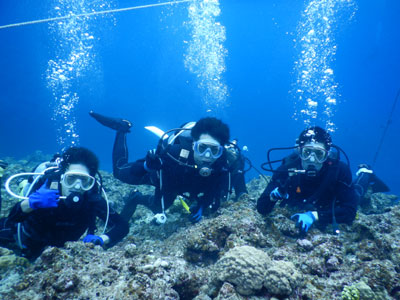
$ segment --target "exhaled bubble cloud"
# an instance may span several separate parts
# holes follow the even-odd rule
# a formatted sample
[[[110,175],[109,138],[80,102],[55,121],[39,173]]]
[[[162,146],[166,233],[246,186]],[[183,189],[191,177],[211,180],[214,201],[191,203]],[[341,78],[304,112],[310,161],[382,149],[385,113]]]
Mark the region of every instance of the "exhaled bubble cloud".
[[[225,106],[228,94],[228,88],[222,76],[226,69],[225,63],[225,59],[227,52],[223,44],[226,38],[225,27],[215,20],[220,14],[219,0],[196,0],[191,2],[188,8],[189,18],[188,24],[192,29],[191,40],[187,42],[187,48],[184,61],[186,68],[197,77],[199,88],[203,91],[205,104],[209,108],[219,108]]]
[[[78,18],[73,17],[49,24],[55,46],[55,52],[54,59],[49,60],[46,75],[47,84],[52,93],[53,99],[53,119],[56,125],[57,133],[57,141],[59,145],[63,149],[70,146],[79,144],[79,135],[77,129],[74,111],[79,101],[79,96],[77,92],[77,82],[79,78],[87,73],[94,63],[95,55],[93,48],[95,39],[89,28],[89,21],[95,18],[81,17]],[[54,10],[56,17],[68,15],[74,15],[90,13],[99,9],[108,9],[110,5],[102,1],[94,1],[74,0],[57,0],[54,4]]]
[[[338,92],[338,85],[335,80],[333,65],[337,48],[335,40],[335,32],[339,24],[343,20],[347,20],[355,14],[356,6],[352,0],[309,0],[302,14],[301,22],[298,26],[296,43],[296,47],[300,53],[298,59],[295,63],[296,82],[295,85],[296,105],[295,118],[302,120],[306,126],[315,125],[315,122],[324,123],[327,130],[331,132],[335,131],[335,124],[333,119],[337,103],[340,96]]]

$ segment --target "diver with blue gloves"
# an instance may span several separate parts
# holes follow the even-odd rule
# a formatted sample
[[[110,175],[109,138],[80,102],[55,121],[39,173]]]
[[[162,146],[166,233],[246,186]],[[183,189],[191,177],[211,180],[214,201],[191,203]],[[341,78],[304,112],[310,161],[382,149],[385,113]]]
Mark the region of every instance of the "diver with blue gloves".
[[[301,233],[306,233],[315,222],[322,227],[333,223],[334,231],[338,232],[337,223],[345,223],[349,224],[355,219],[359,195],[355,191],[349,166],[340,160],[340,148],[332,144],[332,140],[330,134],[320,127],[314,126],[302,131],[296,142],[295,153],[284,159],[281,165],[274,172],[271,181],[257,201],[257,211],[264,215],[270,213],[276,204],[292,206],[298,208],[299,212],[291,216],[299,228]],[[337,149],[335,153],[332,148]]]
[[[40,255],[46,246],[62,247],[66,241],[77,241],[86,232],[83,242],[104,246],[111,247],[127,235],[129,228],[128,223],[110,207],[107,200],[103,198],[101,194],[103,190],[102,185],[95,177],[98,172],[98,160],[94,153],[84,147],[71,147],[54,161],[44,163],[37,167],[35,173],[24,173],[11,176],[6,183],[7,190],[12,196],[22,199],[12,209],[7,217],[0,219],[0,246],[16,249],[20,248],[21,255],[33,259]],[[30,174],[31,183],[25,186],[26,193],[22,195],[15,194],[9,187],[9,183],[13,178]],[[97,216],[105,222],[104,231],[100,234],[96,234],[96,220]]]
[[[238,177],[231,179],[225,146],[229,144],[229,127],[218,119],[209,117],[201,119],[197,122],[190,122],[179,128],[162,133],[157,149],[148,151],[146,157],[133,162],[128,162],[128,150],[126,144],[126,136],[132,126],[128,120],[107,117],[90,111],[90,115],[103,125],[117,131],[112,155],[113,165],[113,173],[116,178],[126,183],[134,185],[153,185],[156,189],[154,195],[144,195],[134,189],[120,214],[129,221],[139,203],[151,209],[155,215],[154,219],[157,224],[162,224],[166,222],[165,210],[171,206],[177,196],[192,202],[189,210],[190,214],[190,220],[195,223],[201,220],[206,211],[215,211],[219,207],[221,199],[228,196],[232,182],[242,182]],[[245,184],[238,184],[236,194],[247,193]],[[244,174],[237,172],[238,176],[243,176],[244,183]]]

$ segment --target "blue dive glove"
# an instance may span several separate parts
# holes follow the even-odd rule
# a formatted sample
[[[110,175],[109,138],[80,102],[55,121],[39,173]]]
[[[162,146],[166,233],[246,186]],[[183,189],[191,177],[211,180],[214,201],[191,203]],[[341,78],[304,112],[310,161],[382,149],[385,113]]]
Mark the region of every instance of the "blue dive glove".
[[[315,217],[311,211],[309,211],[305,213],[298,213],[291,216],[291,219],[294,220],[297,218],[297,221],[296,226],[298,226],[302,232],[307,232],[316,219],[315,218]]]
[[[83,240],[84,243],[93,243],[94,245],[98,245],[102,246],[104,245],[104,241],[103,240],[100,236],[88,234]]]
[[[276,187],[270,194],[270,199],[274,202],[281,200],[287,200],[289,197],[290,196],[286,193],[282,193],[279,191],[279,187]]]
[[[191,222],[196,223],[200,221],[202,217],[202,214],[203,208],[201,205],[197,210],[197,211],[196,210],[191,208],[190,210],[191,212],[189,219],[190,217]],[[193,211],[195,211],[197,212],[195,214]]]
[[[38,190],[29,196],[29,205],[32,209],[45,208],[49,208],[58,207],[59,197],[60,196],[58,190],[54,190],[46,188],[47,180]]]
[[[161,169],[162,165],[161,160],[156,152],[156,150],[154,149],[148,151],[146,156],[144,164],[144,168],[148,171],[150,170],[157,171]]]

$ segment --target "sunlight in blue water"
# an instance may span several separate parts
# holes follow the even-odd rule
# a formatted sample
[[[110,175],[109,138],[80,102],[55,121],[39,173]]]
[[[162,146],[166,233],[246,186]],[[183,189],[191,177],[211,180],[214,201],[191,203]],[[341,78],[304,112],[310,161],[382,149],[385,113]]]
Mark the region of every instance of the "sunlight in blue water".
[[[191,40],[187,42],[187,50],[185,56],[185,67],[198,78],[198,87],[204,92],[204,100],[207,107],[212,108],[225,106],[228,93],[228,89],[223,79],[222,74],[226,71],[225,60],[227,52],[223,44],[226,38],[225,27],[215,20],[220,14],[219,0],[203,0],[192,2],[188,8],[189,16],[188,24],[192,29]]]
[[[356,10],[356,6],[352,0],[310,0],[303,12],[302,16],[297,32],[296,46],[300,52],[299,57],[295,64],[296,81],[295,86],[296,99],[295,118],[302,120],[306,126],[314,125],[317,122],[324,123],[327,130],[331,132],[335,131],[334,115],[337,103],[340,96],[338,92],[338,84],[335,80],[333,65],[337,49],[337,45],[335,41],[335,30],[341,17],[346,11],[346,15],[352,17]]]

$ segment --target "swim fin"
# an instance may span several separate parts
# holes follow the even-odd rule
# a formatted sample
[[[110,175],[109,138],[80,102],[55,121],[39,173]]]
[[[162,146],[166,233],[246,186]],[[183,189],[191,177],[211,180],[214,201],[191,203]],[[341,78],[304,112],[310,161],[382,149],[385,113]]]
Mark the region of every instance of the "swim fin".
[[[357,178],[356,183],[361,186],[365,189],[369,186],[371,186],[372,190],[373,193],[382,192],[386,192],[390,191],[389,187],[373,172],[371,167],[369,165],[365,164],[360,164],[358,167],[359,169],[356,174]]]
[[[115,118],[107,117],[103,115],[101,115],[90,110],[89,114],[96,120],[101,124],[117,131],[126,132],[130,132],[130,129],[132,125],[130,121],[119,118]]]
[[[371,174],[370,185],[372,189],[373,193],[382,192],[389,192],[390,190],[390,188],[379,178],[374,174]]]

